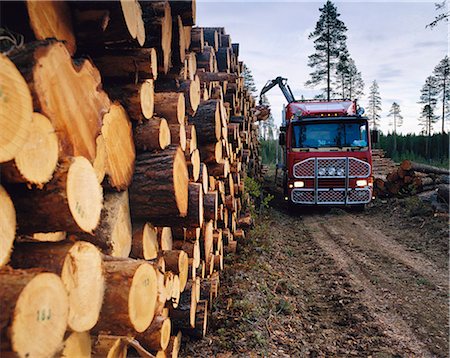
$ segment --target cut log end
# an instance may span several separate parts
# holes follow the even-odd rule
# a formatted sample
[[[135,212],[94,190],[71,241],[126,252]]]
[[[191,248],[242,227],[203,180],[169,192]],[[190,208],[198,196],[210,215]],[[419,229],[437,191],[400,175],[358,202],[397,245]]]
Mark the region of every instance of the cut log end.
[[[67,198],[70,210],[75,221],[80,228],[87,232],[92,232],[97,226],[99,222],[103,199],[102,188],[98,182],[96,174],[90,162],[85,157],[75,157],[69,169],[67,177]]]
[[[169,126],[166,120],[165,119],[161,119],[159,131],[159,144],[161,148],[161,149],[165,149],[167,147],[171,144],[171,134]]]
[[[154,109],[154,85],[153,80],[145,80],[142,85],[141,87],[140,94],[140,100],[142,113],[146,119],[149,119],[153,117]]]
[[[185,159],[183,151],[178,147],[174,160],[173,181],[174,182],[175,196],[177,206],[181,216],[183,217],[187,215],[188,205],[188,190],[186,190],[188,186],[189,177]]]
[[[64,346],[63,350],[61,354],[61,358],[91,358],[91,338],[88,332],[73,332],[64,342]]]
[[[9,260],[15,236],[16,230],[16,214],[14,206],[8,194],[4,188],[0,184],[0,212],[2,213],[0,217],[0,267],[6,264]]]
[[[32,115],[33,111],[32,98],[26,82],[14,64],[4,55],[0,53],[0,66],[2,70],[0,74],[0,89],[1,93],[0,100],[0,128],[2,128],[2,134],[0,137],[0,162],[12,160],[21,149],[27,140],[30,130],[30,125],[32,121]]]
[[[128,305],[130,321],[137,332],[143,332],[150,324],[153,319],[156,306],[157,294],[157,277],[155,269],[150,264],[142,264],[136,271],[134,275],[130,290]]]

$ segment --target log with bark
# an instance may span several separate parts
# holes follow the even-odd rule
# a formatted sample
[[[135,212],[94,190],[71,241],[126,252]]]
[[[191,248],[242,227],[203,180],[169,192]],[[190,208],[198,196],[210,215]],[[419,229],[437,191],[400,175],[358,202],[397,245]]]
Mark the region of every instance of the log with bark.
[[[158,243],[160,250],[164,251],[168,250],[172,250],[173,246],[173,242],[172,229],[169,227],[158,227],[157,230],[157,237]]]
[[[178,276],[180,281],[180,291],[183,292],[185,288],[188,276],[188,256],[184,251],[180,250],[169,250],[167,251],[162,251],[162,256],[165,262],[167,270],[172,272]]]
[[[83,157],[72,157],[61,162],[51,181],[44,185],[43,189],[29,189],[19,184],[14,185],[10,193],[13,199],[16,210],[19,233],[24,234],[29,234],[40,232],[69,231],[74,233],[87,232],[93,232],[99,223],[103,197],[102,188],[98,182],[94,169],[87,159]]]
[[[171,330],[171,322],[170,318],[162,316],[156,316],[148,328],[144,332],[140,333],[135,337],[142,346],[149,351],[157,351],[161,350],[164,351],[167,347],[169,343]]]
[[[61,358],[90,358],[92,353],[91,344],[91,337],[88,331],[83,332],[72,332],[67,338],[64,342],[63,347],[61,354]]]
[[[185,99],[183,93],[175,92],[155,92],[155,110],[156,114],[162,116],[167,120],[169,124],[185,124]]]
[[[188,173],[184,154],[180,148],[176,146],[169,146],[166,150],[156,153],[142,153],[137,156],[136,161],[136,168],[132,184],[130,188],[130,197],[131,211],[134,218],[149,221],[156,225],[169,225],[177,222],[179,217],[183,217],[187,215],[188,200]]]
[[[197,142],[199,146],[215,143],[216,141],[220,140],[221,136],[222,124],[220,115],[219,104],[218,100],[209,100],[200,104],[195,115],[189,118],[189,123],[195,125],[197,134]]]
[[[10,268],[6,268],[0,271],[0,301],[2,305],[0,312],[1,348],[2,355],[8,356],[8,352],[15,352],[9,356],[32,357],[44,357],[53,356],[60,349],[67,326],[68,314],[68,296],[61,280],[55,273],[43,273],[39,270],[14,270]]]
[[[126,259],[119,260],[106,260],[104,263],[104,269],[106,286],[104,300],[99,319],[92,332],[97,333],[101,332],[108,334],[126,335],[145,331],[149,326],[154,316],[156,306],[157,294],[157,279],[156,272],[153,266],[145,261]]]
[[[142,152],[155,151],[167,148],[171,143],[171,134],[169,126],[165,118],[154,117],[148,120],[145,120],[138,124],[134,129],[134,137],[133,135],[136,150]]]
[[[101,252],[93,245],[86,242],[61,242],[57,243],[28,243],[16,244],[14,252],[11,258],[11,267],[21,269],[25,269],[38,267],[60,275],[69,298],[69,310],[68,325],[73,331],[80,332],[88,331],[95,325],[98,319],[103,300],[104,290],[105,288]]]
[[[188,190],[189,194],[188,207],[188,213],[186,217],[181,220],[182,226],[186,228],[192,228],[201,227],[203,223],[204,216],[203,199],[203,189],[202,184],[198,183],[194,183],[190,182]]]
[[[114,192],[105,194],[104,199],[104,204],[101,212],[100,221],[98,225],[95,229],[92,234],[77,234],[76,238],[88,241],[98,246],[106,254],[116,257],[128,257],[130,253],[132,244],[132,232],[130,212],[128,190],[121,192]]]
[[[96,139],[101,129],[103,115],[109,111],[110,103],[107,94],[100,89],[100,75],[97,69],[88,60],[80,61],[75,66],[66,47],[62,42],[54,40],[46,40],[30,43],[13,51],[9,56],[26,80],[33,95],[33,105],[35,110],[47,116],[51,121],[60,141],[60,151],[65,155],[83,155],[92,162],[95,158],[96,152]]]
[[[186,137],[186,129],[184,124],[170,124],[169,127],[172,141],[174,144],[178,144],[183,151],[186,151],[187,140]]]
[[[132,245],[130,257],[137,258],[148,260],[156,259],[158,254],[159,249],[157,228],[149,223],[139,223],[137,224],[133,224]]]
[[[186,41],[183,24],[181,17],[176,15],[174,17],[172,14],[172,21],[173,19],[172,28],[173,31],[172,36],[172,55],[171,62],[173,66],[183,65],[186,57]],[[181,3],[184,1],[180,1]]]

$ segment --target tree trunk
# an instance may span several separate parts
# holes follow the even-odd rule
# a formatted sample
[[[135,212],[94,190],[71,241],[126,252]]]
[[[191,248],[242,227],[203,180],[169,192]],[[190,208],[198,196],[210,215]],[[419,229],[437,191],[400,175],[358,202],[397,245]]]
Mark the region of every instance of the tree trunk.
[[[181,18],[181,16],[172,16],[173,21],[172,26],[172,65],[177,66],[184,64],[186,52],[186,42],[183,25]]]
[[[162,255],[164,258],[166,266],[166,270],[170,271],[179,276],[180,284],[180,291],[183,292],[185,288],[188,276],[188,256],[184,251],[180,250],[172,250],[168,251],[162,251]]]
[[[80,157],[67,158],[66,160],[60,164],[51,181],[40,190],[36,189],[30,189],[16,185],[11,192],[16,210],[19,233],[24,234],[29,234],[40,232],[68,231],[74,233],[93,232],[99,223],[103,197],[102,189],[97,180],[94,169],[87,159]]]
[[[200,146],[214,143],[220,140],[221,136],[222,127],[219,108],[219,102],[216,100],[208,100],[200,105],[195,115],[189,119],[189,123],[193,124],[196,128],[197,138],[197,142]]]
[[[182,151],[186,151],[186,141],[187,143],[186,136],[186,129],[184,124],[170,124],[169,127],[171,136],[171,140],[172,140],[174,144],[179,144]]]
[[[108,176],[108,183],[114,188],[118,190],[124,190],[130,185],[134,169],[135,153],[131,124],[123,107],[117,103],[113,103],[109,112],[103,118],[102,135],[104,140],[106,155],[106,169],[105,171]]]
[[[65,46],[62,42],[54,40],[46,40],[28,44],[12,52],[10,57],[25,78],[33,95],[33,103],[35,110],[47,116],[52,123],[61,144],[61,152],[65,155],[82,155],[92,162],[95,158],[96,152],[96,139],[100,131],[103,115],[109,111],[110,103],[106,94],[101,89],[99,71],[86,59],[75,66]]]
[[[156,316],[150,326],[143,332],[136,335],[136,339],[143,347],[149,351],[154,351],[165,350],[169,344],[171,329],[171,322],[170,318],[162,316]]]
[[[203,191],[202,184],[189,182],[189,190],[188,213],[186,217],[182,219],[181,223],[183,227],[187,227],[192,228],[201,227],[203,223],[204,210],[203,209]]]
[[[13,270],[9,268],[0,271],[0,301],[2,305],[0,312],[1,348],[2,353],[10,351],[21,357],[51,357],[60,349],[67,326],[68,314],[68,300],[66,291],[60,278],[52,273],[42,273],[38,270]]]
[[[105,297],[101,311],[99,320],[92,332],[97,333],[99,332],[118,335],[126,335],[145,331],[150,324],[154,316],[156,306],[157,294],[157,281],[156,272],[152,265],[140,260],[123,259],[121,260],[108,260],[104,262],[104,269],[106,281]]]
[[[16,214],[15,210],[14,205],[8,194],[4,188],[0,184],[0,211],[2,214],[2,228],[0,231],[0,246],[2,249],[0,252],[0,267],[2,267],[8,263],[13,246],[14,241],[16,232]]]
[[[204,198],[203,204],[204,202],[204,214],[205,220],[209,221],[210,220],[217,221],[218,205],[218,195],[217,191],[209,191],[208,193],[204,195],[203,200]]]
[[[68,327],[77,332],[89,331],[97,322],[102,304],[104,292],[104,281],[101,252],[93,245],[86,242],[61,242],[59,243],[28,243],[16,244],[11,260],[11,266],[15,268],[26,269],[38,267],[47,271],[60,275],[69,297],[69,314]]]

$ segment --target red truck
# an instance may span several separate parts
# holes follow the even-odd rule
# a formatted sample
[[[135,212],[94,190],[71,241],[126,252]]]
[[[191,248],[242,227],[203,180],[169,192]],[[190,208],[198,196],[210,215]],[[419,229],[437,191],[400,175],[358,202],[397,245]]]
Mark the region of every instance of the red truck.
[[[262,95],[278,84],[289,103],[283,110],[283,122],[280,128],[279,143],[283,149],[282,161],[277,167],[283,169],[283,182],[285,198],[290,204],[311,205],[341,205],[362,207],[371,201],[373,190],[371,142],[375,142],[378,135],[377,131],[369,132],[368,119],[362,116],[364,111],[355,101],[347,100],[295,100],[289,87],[286,83],[286,79],[280,77],[268,82],[261,92]]]

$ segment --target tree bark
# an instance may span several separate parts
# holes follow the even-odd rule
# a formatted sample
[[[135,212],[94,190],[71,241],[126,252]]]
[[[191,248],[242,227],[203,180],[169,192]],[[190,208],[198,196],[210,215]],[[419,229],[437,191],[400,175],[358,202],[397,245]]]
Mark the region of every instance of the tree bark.
[[[133,136],[135,145],[137,151],[144,152],[155,151],[167,148],[171,143],[171,136],[170,129],[165,118],[153,117],[152,119],[144,121],[140,123],[135,127]]]

